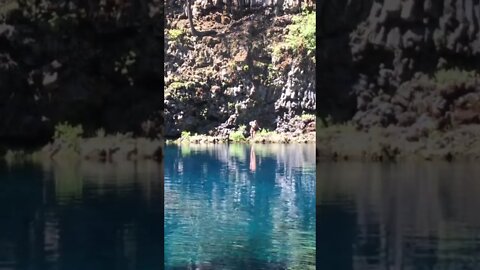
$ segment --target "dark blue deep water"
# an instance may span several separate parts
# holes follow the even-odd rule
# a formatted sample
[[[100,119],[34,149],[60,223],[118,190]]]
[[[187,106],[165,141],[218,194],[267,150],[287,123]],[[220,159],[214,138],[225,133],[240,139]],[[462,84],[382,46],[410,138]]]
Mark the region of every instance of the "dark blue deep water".
[[[180,147],[166,147],[165,157],[165,269],[172,269],[280,269],[315,269],[315,147],[311,145],[255,145],[253,149],[249,146],[239,145],[196,146],[192,145]]]
[[[317,238],[318,269],[326,270],[480,270],[480,167],[475,163],[406,162],[397,164],[377,163],[320,163],[317,172]]]
[[[77,163],[22,165],[8,166],[4,164],[0,165],[0,269],[5,270],[78,270],[137,270],[162,269],[163,263],[163,210],[162,165],[154,163],[142,163],[108,164],[83,162]]]

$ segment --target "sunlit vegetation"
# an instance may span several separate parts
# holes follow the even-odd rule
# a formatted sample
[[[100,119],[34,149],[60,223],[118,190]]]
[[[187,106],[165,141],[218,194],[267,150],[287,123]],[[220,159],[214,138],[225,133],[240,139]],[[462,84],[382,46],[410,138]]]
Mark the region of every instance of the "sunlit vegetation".
[[[439,70],[434,74],[433,79],[434,83],[438,85],[445,85],[452,84],[456,85],[464,83],[472,82],[476,77],[476,72],[472,71],[461,70],[457,68],[453,68],[455,69],[443,69]]]
[[[314,116],[316,115],[310,114],[305,114],[301,115],[302,122],[303,121],[314,121],[316,117]]]
[[[191,136],[191,132],[187,131],[182,131],[181,134],[181,139],[184,140],[189,140],[189,139]]]
[[[306,49],[309,54],[314,53],[316,48],[316,12],[308,12],[306,11],[301,14],[294,16],[292,20],[293,24],[288,26],[289,32],[286,38],[287,44],[287,48],[296,51],[303,49]]]
[[[83,130],[83,126],[79,125],[74,126],[70,124],[65,122],[66,123],[60,123],[55,126],[55,131],[53,139],[56,141],[60,141],[66,144],[66,147],[72,150],[78,150],[79,144],[84,131]]]
[[[182,29],[169,29],[167,32],[168,39],[169,38],[173,40],[177,40],[182,37],[185,33],[186,32]]]
[[[275,44],[272,48],[272,56],[276,58],[280,57],[286,51],[291,51],[295,53],[306,51],[308,55],[312,56],[314,61],[314,57],[316,48],[316,12],[311,12],[305,11],[298,15],[295,15],[292,19],[292,24],[287,27],[288,31],[284,41],[280,43]]]
[[[234,142],[242,142],[246,141],[244,134],[246,130],[246,126],[245,125],[241,125],[237,130],[232,132],[229,136],[229,139]]]

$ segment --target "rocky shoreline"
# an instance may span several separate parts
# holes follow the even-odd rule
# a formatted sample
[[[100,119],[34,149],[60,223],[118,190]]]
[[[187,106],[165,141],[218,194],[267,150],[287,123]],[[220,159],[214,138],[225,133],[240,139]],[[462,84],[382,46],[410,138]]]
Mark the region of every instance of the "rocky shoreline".
[[[480,132],[480,125],[466,125],[454,129],[441,132],[434,132],[429,134],[414,141],[409,139],[410,130],[407,128],[396,127],[382,128],[372,128],[367,132],[358,130],[352,125],[338,125],[322,129],[317,132],[317,161],[366,161],[389,162],[401,162],[409,160],[444,161],[472,161],[480,159],[480,140],[478,140]]]
[[[268,134],[259,134],[252,138],[246,138],[245,140],[237,141],[232,140],[227,136],[220,136],[198,135],[194,135],[187,138],[183,138],[181,137],[177,139],[167,140],[166,141],[167,144],[176,144],[180,145],[185,143],[194,144],[208,144],[231,143],[268,144],[277,144],[300,143],[306,143],[314,144],[316,141],[316,136],[315,132],[310,132],[301,134],[285,133],[276,133],[272,132]]]
[[[77,160],[112,163],[116,162],[149,160],[157,162],[163,162],[163,149],[165,144],[176,144],[181,145],[186,143],[195,144],[249,143],[258,144],[307,143],[312,144],[316,141],[315,132],[310,131],[301,133],[279,133],[273,132],[256,134],[254,138],[246,138],[240,141],[233,141],[227,136],[192,135],[187,138],[169,139],[165,140],[161,139],[152,139],[143,137],[135,138],[128,135],[111,135],[102,137],[82,138],[75,141],[61,140],[55,140],[41,148],[26,150],[28,149],[5,149],[1,151],[0,155],[8,164],[21,163],[27,161],[36,161],[49,160],[60,161]]]
[[[97,162],[112,162],[135,161],[150,160],[158,162],[163,162],[163,147],[164,143],[162,139],[137,138],[133,138],[127,135],[110,136],[87,138],[82,138],[75,142],[60,140],[56,140],[41,148],[28,151],[24,150],[6,150],[2,157],[9,163],[17,163],[25,161],[30,161],[53,160],[57,161],[76,160],[85,160]]]

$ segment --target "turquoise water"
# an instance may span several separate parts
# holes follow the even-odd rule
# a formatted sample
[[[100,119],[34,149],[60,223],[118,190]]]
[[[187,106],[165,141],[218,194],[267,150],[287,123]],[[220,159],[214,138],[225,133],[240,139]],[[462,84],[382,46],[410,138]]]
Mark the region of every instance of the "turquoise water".
[[[165,228],[165,269],[172,269],[254,269],[315,269],[315,148],[310,145],[256,145],[253,149],[249,146],[239,145],[216,145],[214,146],[186,146],[180,147],[168,146],[165,150]]]

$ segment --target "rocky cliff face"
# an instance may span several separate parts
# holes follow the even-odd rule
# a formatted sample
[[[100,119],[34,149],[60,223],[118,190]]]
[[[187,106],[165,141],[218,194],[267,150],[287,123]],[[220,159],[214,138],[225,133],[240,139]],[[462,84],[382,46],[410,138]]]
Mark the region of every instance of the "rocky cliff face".
[[[261,8],[251,11],[250,15],[241,16],[238,20],[214,10],[202,13],[196,27],[201,30],[216,30],[219,35],[200,38],[191,36],[188,30],[188,23],[182,13],[168,18],[165,40],[165,128],[166,136],[178,136],[182,130],[213,135],[227,135],[240,125],[248,125],[249,121],[258,120],[262,128],[283,131],[293,117],[305,114],[315,114],[316,103],[315,90],[315,64],[312,55],[308,55],[306,51],[295,52],[286,50],[274,53],[274,48],[283,42],[288,31],[286,27],[292,23],[293,14],[275,16],[270,8]],[[197,7],[201,7],[202,1],[197,1]]]
[[[97,128],[103,127],[109,132],[122,132],[131,131],[141,134],[145,132],[142,127],[150,131],[162,124],[160,115],[163,97],[160,90],[162,71],[161,50],[163,46],[162,19],[160,1],[154,0],[137,1],[123,4],[106,1],[96,3],[83,1],[44,1],[41,6],[29,1],[19,1],[20,7],[9,12],[0,23],[0,139],[13,138],[31,140],[51,138],[55,123],[66,121],[75,124],[82,124],[87,133],[93,134]]]
[[[337,119],[347,120],[353,118],[359,127],[398,125],[403,126],[425,125],[419,122],[426,123],[430,126],[444,127],[462,123],[461,118],[468,122],[475,122],[473,115],[477,112],[478,103],[475,98],[479,92],[476,76],[466,71],[479,69],[480,37],[480,2],[475,0],[444,0],[440,1],[424,0],[394,0],[366,1],[322,1],[319,10],[322,24],[319,31],[322,38],[319,48],[320,75],[319,80],[320,89],[319,106],[327,108],[323,113],[331,113]],[[343,109],[340,104],[346,105]]]

